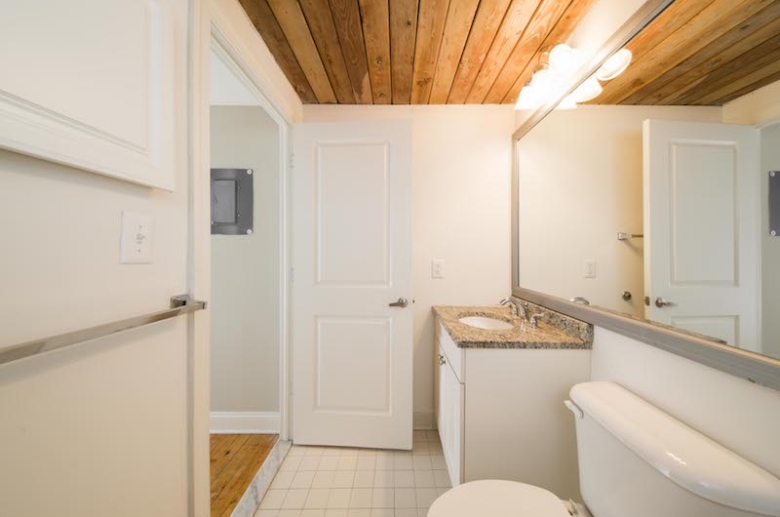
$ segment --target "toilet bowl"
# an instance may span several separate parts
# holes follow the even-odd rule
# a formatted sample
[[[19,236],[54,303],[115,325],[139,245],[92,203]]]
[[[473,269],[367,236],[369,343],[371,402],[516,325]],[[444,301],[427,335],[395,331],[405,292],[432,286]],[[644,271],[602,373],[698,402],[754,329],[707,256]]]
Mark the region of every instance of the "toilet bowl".
[[[766,516],[780,517],[780,479],[679,421],[620,386],[609,382],[589,382],[574,386],[566,403],[575,416],[581,491],[585,506],[564,502],[554,494],[541,488],[513,481],[489,480],[472,481],[456,487],[443,494],[430,507],[428,517],[565,517],[572,515],[587,517],[748,517]]]
[[[551,492],[535,486],[516,482],[499,480],[481,480],[463,484],[446,492],[435,501],[428,512],[429,517],[571,517],[570,508]]]

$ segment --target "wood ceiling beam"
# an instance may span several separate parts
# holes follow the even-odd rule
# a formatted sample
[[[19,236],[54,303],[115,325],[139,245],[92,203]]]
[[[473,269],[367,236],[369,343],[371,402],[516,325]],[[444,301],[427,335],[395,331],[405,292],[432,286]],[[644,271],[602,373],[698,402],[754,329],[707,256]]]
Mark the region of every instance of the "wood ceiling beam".
[[[354,104],[356,99],[345,61],[342,52],[342,46],[339,40],[335,23],[327,0],[299,0],[300,6],[333,90],[339,103],[344,104]]]
[[[556,45],[562,43],[567,43],[574,31],[593,6],[597,0],[576,0],[571,3],[537,51],[519,75],[502,100],[503,103],[515,103],[521,90],[530,80],[533,74],[538,68],[541,62],[544,52],[548,51]]]
[[[627,103],[644,105],[665,104],[677,104],[676,100],[682,97],[702,82],[709,82],[708,77],[722,66],[744,54],[753,53],[752,49],[780,34],[780,2],[776,2],[736,27],[714,42],[673,68],[667,71],[626,99]]]
[[[308,81],[292,49],[266,0],[239,0],[242,6],[269,49],[282,70],[303,103],[317,103],[317,98]]]
[[[345,64],[351,84],[356,103],[361,104],[372,104],[373,100],[369,75],[358,0],[330,0],[329,4]]]
[[[482,0],[477,11],[473,24],[455,74],[449,93],[447,102],[453,104],[464,104],[467,97],[482,66],[507,11],[510,0]]]
[[[368,67],[374,104],[390,104],[392,100],[392,89],[390,47],[390,33],[388,0],[360,0],[359,3],[362,20],[363,34],[366,50]]]
[[[450,0],[420,0],[413,75],[412,92],[412,104],[427,104],[429,100],[438,59],[439,51],[443,37],[445,24],[450,3]],[[457,2],[461,0],[453,0]]]
[[[391,52],[390,50],[391,64],[392,100],[393,104],[410,104],[412,88],[415,49],[417,30],[418,9],[419,5],[418,0],[392,0],[389,5]]]
[[[486,56],[474,82],[466,98],[467,103],[482,104],[485,99],[507,60],[511,54],[540,4],[541,0],[513,0],[506,14]]]
[[[543,0],[522,36],[513,50],[504,66],[489,91],[483,102],[494,104],[502,103],[514,83],[525,67],[532,59],[535,54],[543,50],[542,45],[547,37],[570,4],[570,1],[552,0]]]
[[[710,102],[714,105],[722,105],[770,84],[780,81],[780,71],[772,73],[771,75],[765,75],[759,80],[738,90],[733,91],[722,97]],[[776,56],[772,68],[776,68],[777,63],[780,63],[780,56]],[[766,74],[767,70],[762,72]]]
[[[780,51],[762,56],[740,72],[739,77],[735,77],[719,88],[703,93],[690,103],[697,105],[720,105],[744,94],[773,82],[773,78],[780,74]],[[753,70],[748,72],[748,68]]]
[[[697,14],[681,27],[664,39],[661,44],[650,49],[636,62],[632,63],[629,74],[624,74],[609,82],[609,92],[599,97],[599,103],[619,104],[648,83],[652,78],[684,61],[770,4],[770,0],[715,0],[712,4]],[[647,29],[665,31],[663,25],[658,26],[654,23]],[[631,48],[643,48],[634,46],[632,41]],[[691,38],[691,34],[695,34],[696,38]]]
[[[704,95],[724,87],[733,82],[734,78],[762,68],[776,59],[776,52],[780,50],[780,33],[751,50],[742,54],[707,74],[700,77],[679,94],[662,102],[678,105],[695,104]]]
[[[472,27],[480,0],[457,0],[451,3],[448,13],[430,95],[429,104],[446,104],[458,65],[462,57],[465,46]]]
[[[271,9],[286,37],[317,98],[319,103],[336,103],[337,99],[311,33],[309,29],[299,3],[287,0],[268,0]]]
[[[633,55],[631,66],[619,77],[603,84],[603,92],[598,98],[590,103],[595,104],[616,104],[613,100],[619,93],[621,87],[633,81],[635,75],[634,70],[635,65],[647,52],[661,45],[667,37],[688,23],[694,16],[708,7],[715,0],[687,0],[683,2],[675,2],[665,10],[646,28],[626,45]]]

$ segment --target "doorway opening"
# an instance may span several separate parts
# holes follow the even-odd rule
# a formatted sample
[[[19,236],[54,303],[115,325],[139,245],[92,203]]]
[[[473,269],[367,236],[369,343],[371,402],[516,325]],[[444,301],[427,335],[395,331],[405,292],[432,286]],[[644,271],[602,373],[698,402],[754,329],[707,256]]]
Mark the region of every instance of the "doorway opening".
[[[283,127],[263,104],[262,98],[216,40],[210,52],[210,107],[211,225],[211,346],[210,463],[211,516],[252,515],[258,502],[254,494],[265,492],[266,470],[275,471],[283,455],[279,441],[282,424],[282,345],[284,333],[283,272],[282,169]]]

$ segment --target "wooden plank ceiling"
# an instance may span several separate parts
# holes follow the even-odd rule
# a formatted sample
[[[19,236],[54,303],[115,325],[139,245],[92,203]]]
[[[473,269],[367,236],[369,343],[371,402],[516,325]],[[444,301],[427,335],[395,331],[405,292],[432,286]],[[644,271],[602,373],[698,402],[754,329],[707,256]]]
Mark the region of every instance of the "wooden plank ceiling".
[[[483,104],[514,103],[520,91],[537,68],[542,54],[557,44],[565,42],[596,0],[239,0],[284,72],[304,103],[377,104]]]
[[[634,53],[633,62],[624,74],[604,85],[604,91],[591,104],[660,105],[720,105],[780,79],[780,0],[677,0],[626,46]]]

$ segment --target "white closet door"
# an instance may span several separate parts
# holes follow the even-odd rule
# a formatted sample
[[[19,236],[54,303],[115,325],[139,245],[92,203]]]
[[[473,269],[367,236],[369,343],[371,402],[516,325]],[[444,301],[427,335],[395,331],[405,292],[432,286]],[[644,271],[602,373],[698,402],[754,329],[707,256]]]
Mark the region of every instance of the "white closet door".
[[[405,449],[412,447],[412,377],[411,210],[411,124],[407,121],[385,121],[381,122],[297,124],[294,131],[295,151],[293,177],[294,280],[293,285],[293,436],[295,443]],[[391,306],[402,298],[407,302]]]
[[[644,122],[645,156],[645,293],[651,298],[645,314],[650,319],[720,339],[738,347],[753,350],[759,350],[759,274],[760,266],[759,131],[751,126],[649,120]]]

